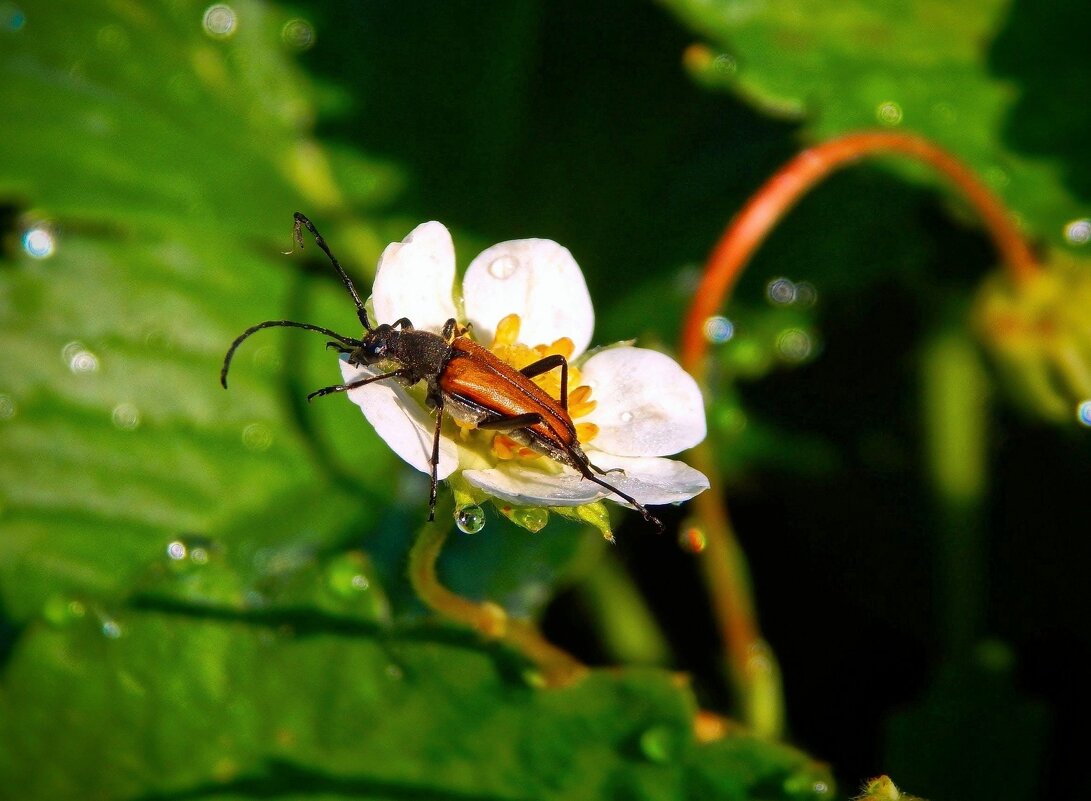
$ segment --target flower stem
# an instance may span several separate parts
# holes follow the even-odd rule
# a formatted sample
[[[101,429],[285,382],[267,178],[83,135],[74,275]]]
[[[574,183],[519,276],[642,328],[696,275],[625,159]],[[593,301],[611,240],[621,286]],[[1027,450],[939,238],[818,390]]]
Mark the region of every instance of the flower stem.
[[[978,213],[1013,279],[1023,285],[1040,273],[1039,263],[1005,207],[973,173],[950,154],[924,138],[911,134],[887,132],[861,132],[840,137],[807,149],[786,164],[757,191],[729,225],[711,253],[684,324],[681,345],[681,364],[702,384],[706,383],[708,341],[704,334],[704,322],[722,307],[754,251],[799,199],[837,169],[871,155],[898,154],[928,165],[948,179]],[[692,452],[692,463],[709,477],[711,488],[695,501],[705,530],[704,573],[723,638],[729,672],[742,708],[744,721],[761,734],[776,735],[783,722],[783,707],[776,662],[761,636],[754,609],[745,559],[731,528],[712,449],[704,443]]]
[[[802,196],[837,169],[871,155],[899,154],[928,165],[947,178],[977,211],[1012,277],[1019,283],[1025,283],[1041,270],[1038,261],[1005,207],[974,173],[949,153],[924,138],[912,134],[888,132],[861,132],[834,139],[803,151],[785,165],[758,190],[730,224],[711,254],[684,326],[681,350],[682,365],[693,374],[703,370],[701,362],[707,350],[707,342],[703,332],[704,321],[721,307],[751,256],[772,229]]]
[[[509,617],[503,608],[491,601],[475,602],[456,594],[440,583],[435,566],[450,531],[450,526],[431,521],[421,528],[409,554],[409,576],[411,584],[421,601],[436,613],[449,620],[473,628],[489,639],[503,642],[516,649],[537,666],[546,686],[559,686],[571,683],[586,673],[588,669],[568,653],[548,642],[530,621]]]

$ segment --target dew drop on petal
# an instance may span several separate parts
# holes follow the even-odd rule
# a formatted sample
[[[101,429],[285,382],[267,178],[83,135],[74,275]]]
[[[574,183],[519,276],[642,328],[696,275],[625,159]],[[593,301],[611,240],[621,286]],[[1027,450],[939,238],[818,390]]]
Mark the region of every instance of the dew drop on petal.
[[[487,268],[490,275],[495,278],[500,280],[504,280],[511,277],[516,271],[518,267],[518,260],[509,254],[505,254],[493,260]]]
[[[622,411],[619,416],[620,420],[624,423],[632,422],[634,418],[634,414],[630,411]]]
[[[1085,400],[1077,405],[1077,419],[1080,424],[1087,427],[1091,427],[1091,400]]]
[[[772,280],[767,284],[766,291],[766,295],[770,302],[779,305],[787,305],[792,303],[796,298],[797,289],[795,284],[791,280],[781,277]]]
[[[460,531],[467,534],[475,534],[480,532],[484,528],[486,520],[485,513],[481,506],[474,504],[469,504],[456,509],[454,516],[455,522]]]
[[[55,249],[55,241],[53,233],[47,228],[42,226],[35,226],[24,232],[22,239],[22,245],[25,252],[34,259],[45,259],[52,255]]]
[[[12,419],[16,415],[18,408],[16,403],[13,397],[7,394],[0,394],[0,421],[6,421]]]
[[[1091,241],[1091,219],[1084,219],[1070,221],[1064,228],[1064,235],[1067,241],[1073,245],[1083,245]]]
[[[230,38],[237,30],[237,17],[235,11],[228,4],[215,4],[206,9],[203,18],[203,26],[206,33],[213,38],[222,39]]]
[[[702,327],[705,338],[711,343],[716,344],[721,344],[730,340],[734,335],[735,330],[734,325],[726,316],[716,315],[706,319]]]
[[[125,431],[132,431],[139,427],[141,420],[141,416],[138,408],[134,405],[130,403],[121,403],[114,407],[111,415],[114,426]]]

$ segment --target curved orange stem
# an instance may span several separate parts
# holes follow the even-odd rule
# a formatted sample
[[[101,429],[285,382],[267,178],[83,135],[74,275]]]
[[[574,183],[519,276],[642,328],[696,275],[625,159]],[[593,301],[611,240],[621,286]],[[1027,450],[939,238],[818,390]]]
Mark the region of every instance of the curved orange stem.
[[[703,331],[703,322],[720,308],[753,253],[772,229],[804,194],[837,169],[871,155],[900,154],[927,164],[949,179],[977,211],[1014,279],[1021,283],[1035,276],[1040,268],[1036,258],[1004,206],[973,172],[949,153],[924,138],[912,134],[888,132],[863,132],[843,136],[804,150],[784,166],[761,187],[734,219],[713,250],[684,325],[681,347],[681,362],[692,375],[703,374],[702,360],[708,344]]]
[[[1026,283],[1040,272],[1039,263],[1004,206],[972,171],[947,152],[927,140],[911,134],[887,132],[865,132],[845,135],[805,150],[774,174],[755,194],[732,221],[712,251],[684,323],[681,345],[681,364],[703,384],[706,378],[708,342],[703,323],[721,308],[754,251],[774,227],[804,194],[839,168],[870,155],[900,154],[929,165],[949,180],[977,211],[1015,282]],[[784,719],[777,667],[761,636],[754,609],[745,558],[736,541],[722,494],[716,489],[720,483],[711,447],[705,442],[691,452],[691,461],[709,477],[711,489],[695,499],[707,542],[702,565],[724,645],[726,660],[745,720],[754,730],[767,735],[777,735]]]

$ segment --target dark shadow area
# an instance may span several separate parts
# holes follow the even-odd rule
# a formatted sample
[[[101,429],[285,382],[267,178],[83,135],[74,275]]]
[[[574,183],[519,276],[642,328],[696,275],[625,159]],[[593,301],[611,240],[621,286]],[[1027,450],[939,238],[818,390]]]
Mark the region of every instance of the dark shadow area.
[[[1014,0],[1006,23],[993,42],[989,56],[991,68],[1000,76],[1016,83],[1019,98],[1010,112],[1004,128],[1005,138],[1015,150],[1051,160],[1053,166],[1064,170],[1065,183],[1070,191],[1085,203],[1091,203],[1091,159],[1087,156],[1091,118],[1091,50],[1088,33],[1091,29],[1091,5],[1083,0],[1065,0],[1040,4],[1032,0]]]

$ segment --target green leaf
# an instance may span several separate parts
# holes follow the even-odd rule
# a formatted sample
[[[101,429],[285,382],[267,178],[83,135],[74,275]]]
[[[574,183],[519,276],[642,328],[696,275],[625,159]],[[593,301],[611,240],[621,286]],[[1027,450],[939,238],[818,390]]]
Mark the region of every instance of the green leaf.
[[[279,31],[286,16],[257,3],[236,3],[237,34],[221,41],[204,33],[202,5],[180,4],[162,7],[28,3],[22,28],[5,32],[0,58],[7,98],[0,108],[7,157],[0,171],[0,196],[16,206],[16,236],[35,229],[52,239],[53,254],[39,260],[20,248],[0,261],[0,347],[6,358],[0,389],[6,411],[0,420],[0,598],[16,620],[66,596],[119,600],[150,566],[164,562],[172,540],[209,538],[249,580],[261,578],[255,557],[264,548],[284,545],[321,551],[351,540],[377,521],[376,492],[387,492],[395,459],[347,404],[326,404],[298,415],[290,375],[322,375],[316,386],[335,382],[338,371],[319,346],[303,352],[282,351],[278,331],[246,344],[233,368],[230,394],[217,385],[225,348],[246,325],[316,304],[315,314],[334,325],[353,318],[342,294],[294,272],[302,262],[276,255],[289,243],[291,212],[306,202],[338,203],[337,189],[322,150],[304,135],[312,115],[306,84],[293,68]],[[377,252],[381,235],[359,225],[344,228],[346,249]],[[372,172],[376,193],[392,178],[380,170]],[[355,438],[320,436],[353,425]],[[341,168],[365,163],[339,153]]]
[[[804,1],[742,5],[732,0],[663,0],[664,4],[715,49],[690,51],[687,62],[707,85],[729,87],[772,113],[802,118],[812,139],[824,139],[862,128],[889,127],[925,134],[964,160],[1023,217],[1031,231],[1055,244],[1067,244],[1064,226],[1091,211],[1091,182],[1087,181],[1085,134],[1091,122],[1091,106],[1071,102],[1088,75],[1082,31],[1089,20],[1087,5],[1076,0],[1050,5],[1048,21],[1030,25],[1023,17],[1044,14],[1003,0],[951,3],[935,0],[870,2],[859,0],[818,8]],[[1044,31],[1061,34],[1044,40]]]
[[[318,614],[260,616],[207,609],[182,616],[164,611],[126,609],[105,629],[91,616],[33,629],[21,641],[0,686],[0,779],[26,799],[295,796],[310,797],[561,799],[804,798],[829,796],[829,776],[799,753],[736,734],[703,746],[693,739],[694,699],[670,674],[651,670],[594,673],[576,685],[556,690],[536,690],[524,664],[507,650],[479,644],[470,635],[443,629],[386,627],[377,621]]]

